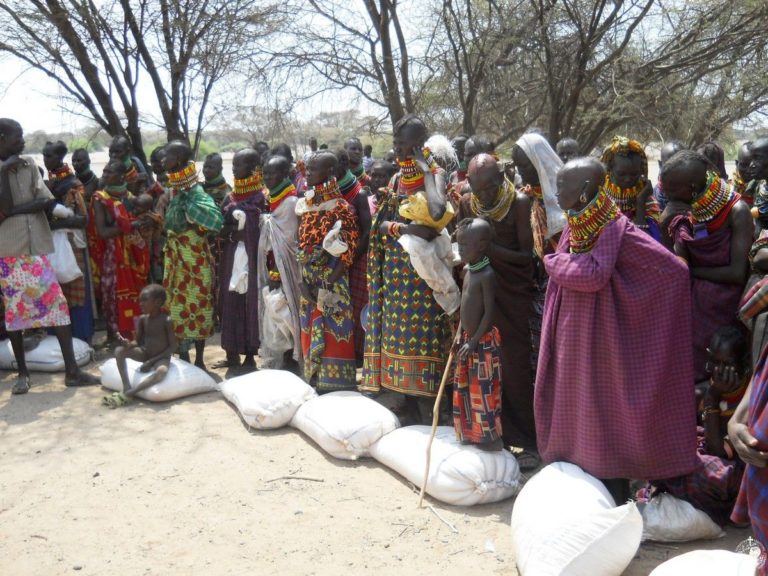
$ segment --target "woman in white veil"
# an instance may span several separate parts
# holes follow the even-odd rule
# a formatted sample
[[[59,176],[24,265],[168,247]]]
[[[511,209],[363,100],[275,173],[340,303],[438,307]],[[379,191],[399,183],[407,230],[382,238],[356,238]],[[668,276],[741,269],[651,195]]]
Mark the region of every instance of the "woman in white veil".
[[[534,310],[530,323],[532,347],[533,351],[531,360],[532,368],[535,372],[537,365],[544,301],[548,280],[542,261],[543,256],[554,251],[561,232],[566,224],[565,213],[559,208],[556,197],[557,185],[557,173],[564,164],[544,137],[536,133],[527,133],[518,139],[513,149],[513,158],[517,172],[523,181],[519,190],[531,198],[531,226],[533,230],[537,291],[534,301]]]

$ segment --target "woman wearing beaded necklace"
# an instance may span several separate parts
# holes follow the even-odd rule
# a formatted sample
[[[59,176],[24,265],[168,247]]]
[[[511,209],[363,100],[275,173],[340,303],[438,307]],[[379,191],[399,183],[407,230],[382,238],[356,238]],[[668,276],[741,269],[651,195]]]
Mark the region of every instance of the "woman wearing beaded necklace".
[[[647,157],[641,143],[622,136],[615,136],[603,153],[601,160],[605,165],[608,173],[603,184],[605,190],[623,214],[637,226],[644,230],[657,240],[662,239],[658,223],[661,210],[657,201],[653,195],[653,187],[648,178]]]
[[[623,216],[604,188],[605,170],[596,159],[575,159],[558,172],[558,203],[567,213],[568,222],[555,252],[543,258],[549,278],[543,321],[541,347],[535,389],[536,430],[540,454],[546,462],[563,461],[574,463],[604,482],[619,505],[629,497],[629,479],[665,478],[685,474],[694,469],[696,441],[692,354],[689,279],[685,264]]]
[[[393,145],[400,169],[387,190],[380,198],[378,210],[371,229],[368,258],[369,310],[361,391],[379,393],[382,387],[405,395],[404,415],[417,423],[431,423],[434,400],[444,368],[451,337],[449,319],[435,300],[431,289],[412,267],[407,253],[397,240],[403,234],[414,234],[430,242],[439,234],[435,228],[416,224],[399,214],[400,203],[409,196],[421,191],[425,195],[432,220],[439,221],[446,211],[444,172],[436,166],[433,172],[423,157],[423,146],[427,138],[426,125],[418,118],[409,114],[394,125]]]
[[[749,254],[754,226],[749,207],[718,174],[706,158],[696,151],[682,150],[675,155],[662,166],[661,178],[665,194],[669,200],[662,216],[662,228],[675,253],[687,263],[690,271],[693,306],[695,373],[697,382],[707,380],[707,375],[703,368],[707,360],[707,347],[716,329],[733,321],[738,310],[739,301],[749,273]]]
[[[101,304],[107,327],[108,342],[114,343],[118,335],[131,339],[135,330],[134,322],[141,314],[139,303],[139,293],[146,283],[148,271],[148,262],[146,267],[140,264],[145,261],[143,250],[134,246],[130,235],[143,223],[129,215],[125,202],[130,197],[125,180],[126,169],[123,162],[111,160],[104,169],[102,179],[103,189],[95,193],[91,202],[91,220],[89,224],[89,237],[92,258],[95,264],[94,269],[98,271],[99,289]]]
[[[223,222],[222,213],[213,200],[198,183],[198,174],[192,158],[192,149],[183,141],[172,141],[166,147],[164,162],[173,196],[165,212],[165,228],[167,239],[164,250],[164,286],[169,294],[167,303],[179,344],[179,355],[182,360],[189,361],[189,351],[193,341],[196,349],[195,365],[205,370],[204,357],[205,339],[214,334],[213,313],[214,299],[213,292],[212,259],[207,238],[208,234],[220,232]]]
[[[260,216],[268,212],[259,153],[255,150],[248,148],[239,151],[233,156],[232,169],[235,188],[223,198],[221,205],[224,222],[221,232],[221,256],[218,279],[218,308],[221,326],[221,345],[227,357],[215,367],[240,367],[240,355],[245,356],[242,365],[243,372],[256,370],[255,358],[260,346],[259,313],[259,292],[256,278],[258,245],[260,236]],[[245,247],[248,261],[249,279],[246,292],[242,294],[229,289],[237,248],[241,241]],[[244,214],[245,224],[241,227],[235,216],[240,216]]]

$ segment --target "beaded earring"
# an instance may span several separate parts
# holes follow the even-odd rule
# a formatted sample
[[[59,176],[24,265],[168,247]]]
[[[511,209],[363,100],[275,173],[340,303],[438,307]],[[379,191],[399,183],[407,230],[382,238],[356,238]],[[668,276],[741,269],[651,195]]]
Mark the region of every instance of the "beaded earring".
[[[586,203],[587,201],[588,200],[585,192],[582,192],[582,193],[579,198],[579,201],[582,203]]]

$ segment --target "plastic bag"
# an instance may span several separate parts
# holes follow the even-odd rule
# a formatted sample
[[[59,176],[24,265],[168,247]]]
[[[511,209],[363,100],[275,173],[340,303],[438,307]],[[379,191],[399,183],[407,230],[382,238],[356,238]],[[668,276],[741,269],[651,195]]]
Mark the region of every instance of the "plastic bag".
[[[268,286],[264,286],[262,293],[264,300],[264,318],[261,337],[262,345],[272,353],[281,353],[293,348],[293,329],[291,315],[287,299],[281,288],[270,291]]]
[[[337,257],[344,253],[348,250],[348,244],[341,239],[341,229],[342,223],[338,219],[333,226],[328,232],[323,240],[323,249],[333,256]]]
[[[648,503],[639,506],[644,521],[643,540],[650,540],[660,542],[684,542],[702,539],[714,539],[724,536],[722,529],[704,512],[697,509],[688,502],[666,493],[655,495]]]
[[[232,272],[229,285],[229,291],[233,291],[244,295],[248,289],[248,278],[249,270],[248,257],[244,242],[239,240],[235,252],[233,262]]]
[[[51,265],[60,284],[65,284],[73,281],[83,275],[82,271],[80,270],[67,234],[66,230],[57,230],[52,233],[53,238],[54,252],[48,256]]]

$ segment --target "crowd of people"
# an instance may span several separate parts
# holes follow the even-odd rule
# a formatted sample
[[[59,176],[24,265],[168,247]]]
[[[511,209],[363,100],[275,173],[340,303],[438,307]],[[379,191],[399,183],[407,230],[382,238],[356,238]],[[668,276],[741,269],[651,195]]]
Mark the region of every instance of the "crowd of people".
[[[24,330],[52,327],[62,346],[68,386],[93,384],[95,379],[75,366],[71,337],[90,341],[99,318],[124,370],[124,358],[136,358],[150,375],[141,386],[161,381],[172,353],[205,369],[205,344],[218,328],[225,357],[220,366],[243,373],[260,366],[293,370],[319,391],[356,390],[375,398],[385,390],[399,395],[398,415],[403,423],[431,423],[434,415],[455,425],[458,440],[490,451],[512,447],[522,469],[534,469],[544,462],[569,461],[600,479],[619,503],[667,492],[691,502],[721,524],[751,522],[759,542],[768,546],[768,372],[765,367],[768,326],[768,137],[741,146],[735,172],[727,177],[722,149],[712,142],[695,151],[674,140],[661,147],[659,182],[650,182],[645,147],[637,140],[615,136],[598,157],[588,156],[571,137],[552,145],[536,130],[517,139],[508,162],[497,157],[492,141],[482,136],[432,137],[419,117],[408,115],[394,125],[392,153],[379,160],[354,136],[336,151],[310,141],[310,151],[297,160],[288,145],[260,142],[233,155],[231,188],[218,153],[206,156],[200,177],[189,144],[175,140],[152,151],[148,171],[122,136],[112,141],[103,175],[92,173],[86,150],[73,151],[69,167],[63,142],[47,143],[43,152],[46,174],[25,155],[22,126],[10,119],[0,119],[0,277],[5,325],[19,367],[12,393],[27,393],[31,384],[24,360]],[[444,406],[434,405],[439,387],[446,379],[453,390]],[[76,262],[77,277],[66,279],[61,261]],[[137,392],[127,384],[120,401]]]

